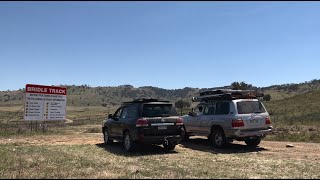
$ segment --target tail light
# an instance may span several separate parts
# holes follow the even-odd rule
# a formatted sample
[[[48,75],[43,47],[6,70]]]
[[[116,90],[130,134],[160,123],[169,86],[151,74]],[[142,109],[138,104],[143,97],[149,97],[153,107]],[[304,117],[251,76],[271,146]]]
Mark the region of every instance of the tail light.
[[[178,118],[176,121],[176,125],[183,125],[183,119],[182,118]]]
[[[240,127],[244,126],[244,121],[241,119],[235,119],[233,120],[232,121],[232,127]]]
[[[138,119],[136,122],[136,127],[147,127],[149,124],[148,120],[144,119]]]
[[[271,124],[271,121],[269,116],[265,118],[265,124]]]

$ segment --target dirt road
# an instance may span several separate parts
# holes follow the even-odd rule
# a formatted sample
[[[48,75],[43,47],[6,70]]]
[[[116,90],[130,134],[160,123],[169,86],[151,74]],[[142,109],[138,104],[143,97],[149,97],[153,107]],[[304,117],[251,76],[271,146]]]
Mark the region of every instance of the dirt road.
[[[220,153],[226,154],[237,153],[259,153],[264,156],[269,157],[283,159],[287,159],[315,161],[320,162],[320,144],[318,143],[287,142],[271,141],[262,141],[258,148],[250,148],[246,146],[244,142],[235,141],[227,147],[223,149],[218,149],[214,148],[209,144],[207,139],[203,137],[192,137],[189,141],[183,142],[177,146],[176,151],[201,151],[213,153],[215,154]],[[68,135],[44,135],[25,137],[4,138],[0,138],[0,144],[14,143],[18,144],[31,145],[79,145],[88,144],[95,145],[103,143],[103,138],[101,133],[78,133],[80,134]],[[293,145],[293,147],[287,147],[288,144]]]

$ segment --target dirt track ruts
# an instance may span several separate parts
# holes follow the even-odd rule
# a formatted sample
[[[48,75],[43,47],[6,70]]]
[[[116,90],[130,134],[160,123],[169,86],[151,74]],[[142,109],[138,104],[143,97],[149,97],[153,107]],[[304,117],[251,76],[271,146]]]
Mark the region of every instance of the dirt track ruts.
[[[204,151],[214,153],[260,153],[260,155],[269,156],[273,158],[286,159],[295,159],[313,161],[320,161],[320,143],[289,142],[271,141],[262,141],[258,148],[252,149],[248,149],[244,142],[234,141],[229,147],[222,149],[216,149],[211,146],[208,142],[206,138],[198,137],[192,137],[189,141],[183,142],[176,147],[177,151],[181,150]],[[22,137],[0,138],[0,144],[6,144],[11,143],[29,145],[83,145],[87,144],[91,145],[95,145],[103,143],[103,137],[101,133],[79,133],[81,134],[67,135],[42,135],[26,137]],[[293,145],[293,147],[286,147],[287,143]]]

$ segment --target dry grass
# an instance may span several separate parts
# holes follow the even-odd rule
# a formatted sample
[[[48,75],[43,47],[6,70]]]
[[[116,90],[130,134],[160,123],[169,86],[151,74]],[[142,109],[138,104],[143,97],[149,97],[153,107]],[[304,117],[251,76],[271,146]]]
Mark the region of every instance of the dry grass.
[[[82,178],[161,178],[239,178],[243,179],[250,178],[320,178],[320,163],[319,144],[302,144],[292,149],[288,149],[278,142],[263,143],[260,148],[249,148],[240,143],[222,150],[214,149],[203,139],[192,139],[188,142],[182,142],[172,153],[166,153],[161,146],[142,146],[137,153],[128,154],[124,151],[120,143],[115,143],[111,146],[102,145],[101,123],[108,113],[105,107],[88,107],[67,107],[69,121],[59,126],[50,126],[46,134],[38,133],[30,133],[26,126],[25,132],[6,135],[0,135],[0,178]],[[10,116],[18,107],[0,107],[0,120],[7,119],[1,115]],[[115,109],[111,109],[109,113],[113,113]],[[24,128],[23,124],[17,126]]]
[[[0,178],[92,178],[169,178],[238,178],[242,179],[253,178],[320,178],[320,161],[315,160],[286,157],[281,158],[272,155],[273,151],[271,148],[259,148],[251,149],[240,144],[236,144],[226,149],[222,150],[213,149],[201,139],[199,140],[192,140],[179,145],[172,153],[165,153],[161,146],[142,146],[137,153],[127,154],[122,148],[120,143],[114,143],[110,146],[106,146],[101,143],[91,144],[53,145],[37,144],[9,143],[0,145]]]

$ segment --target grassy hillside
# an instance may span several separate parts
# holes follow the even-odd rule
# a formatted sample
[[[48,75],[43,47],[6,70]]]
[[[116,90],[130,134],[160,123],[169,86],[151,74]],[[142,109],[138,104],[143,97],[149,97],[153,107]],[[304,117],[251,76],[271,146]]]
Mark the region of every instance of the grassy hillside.
[[[87,85],[76,86],[74,85],[60,85],[66,87],[67,87],[67,105],[72,106],[95,106],[118,105],[122,102],[131,100],[135,98],[148,97],[163,99],[173,101],[179,100],[182,96],[183,100],[190,102],[192,97],[198,95],[201,91],[218,88],[232,88],[232,86],[217,87],[207,88],[196,88],[186,87],[182,89],[165,89],[156,87],[148,86],[139,87],[137,88],[130,85],[123,85],[115,87],[91,87]],[[277,85],[266,87],[258,88],[261,90],[266,94],[271,94],[271,101],[281,100],[312,91],[320,90],[320,80],[313,80],[302,83],[296,84],[289,84]],[[24,89],[20,89],[16,91],[0,91],[0,106],[22,105],[24,96]],[[255,86],[250,86],[256,88]]]
[[[289,98],[276,101],[265,102],[267,108],[269,112],[277,123],[279,125],[283,124],[296,125],[312,125],[319,124],[320,120],[320,90],[310,92]]]
[[[190,88],[176,89],[170,90],[154,87],[148,86],[136,88],[130,85],[126,85],[115,87],[91,87],[84,85],[81,86],[63,86],[67,88],[67,105],[74,106],[92,106],[115,105],[119,105],[121,102],[133,100],[134,98],[138,98],[149,97],[162,99],[174,101],[182,97],[187,100],[191,100],[192,97],[200,91],[196,88]],[[0,92],[0,106],[7,106],[23,104],[24,93],[24,89],[16,91],[4,91]]]
[[[264,102],[268,111],[270,114],[272,123],[275,129],[274,134],[266,137],[269,140],[294,141],[315,142],[320,142],[320,92],[319,90],[276,101]],[[67,106],[67,124],[74,127],[85,125],[100,125],[103,119],[107,117],[109,113],[114,113],[118,105],[105,107],[99,106]],[[30,122],[23,121],[23,110],[16,114],[16,113],[21,107],[21,105],[13,105],[9,106],[0,106],[0,131],[5,135],[19,134],[25,132],[30,132]],[[48,122],[48,128],[56,133],[56,128],[64,125],[57,122]],[[183,109],[183,114],[187,114],[190,108]],[[98,132],[101,130],[97,129],[88,130]],[[177,109],[177,110],[180,115],[180,109]]]
[[[320,80],[314,80],[303,83],[297,84],[290,84],[278,85],[262,88],[265,94],[271,94],[272,100],[264,102],[271,116],[271,119],[276,130],[274,135],[270,139],[293,141],[297,141],[320,142]],[[121,102],[128,101],[140,97],[151,97],[175,101],[181,98],[190,102],[192,97],[198,95],[198,93],[207,89],[190,88],[188,87],[181,89],[171,89],[171,90],[148,86],[136,88],[130,85],[126,85],[115,87],[90,87],[86,85],[78,86],[67,86],[67,118],[72,120],[74,125],[93,124],[100,124],[102,119],[106,117],[109,113],[114,113],[114,110],[119,106]],[[15,113],[23,106],[24,88],[17,91],[4,91],[0,92],[0,124],[1,128],[6,128],[11,126],[5,125],[8,120],[15,122],[10,124],[14,127],[19,127],[18,132],[22,126],[25,130],[29,126],[26,124],[19,126],[14,124],[23,119],[23,112]],[[182,114],[187,114],[189,110],[198,103],[192,103],[191,107],[183,110]],[[177,110],[180,115],[180,109],[177,109]],[[227,86],[219,88],[229,88]]]
[[[289,84],[275,85],[267,87],[261,88],[263,89],[265,94],[270,94],[272,98],[271,101],[284,99],[292,97],[298,95],[303,94],[308,92],[320,90],[320,80],[310,80],[312,81],[307,81],[303,83],[295,84]]]
[[[268,111],[271,116],[272,123],[276,129],[276,133],[274,139],[279,140],[302,141],[316,142],[320,142],[320,90],[310,92],[285,99],[275,101],[265,102],[266,107]]]
[[[160,146],[143,146],[140,152],[131,154],[124,152],[120,143],[115,143],[111,146],[102,145],[101,122],[109,113],[113,113],[120,102],[130,100],[136,96],[150,96],[163,99],[176,100],[182,95],[185,100],[189,100],[200,91],[205,89],[188,88],[173,90],[169,90],[153,87],[145,87],[135,88],[131,86],[107,87],[68,86],[67,121],[45,122],[46,131],[42,132],[43,125],[39,122],[28,122],[23,120],[23,112],[15,113],[23,106],[23,90],[13,91],[0,91],[0,178],[119,178],[233,178],[319,178],[319,144],[295,144],[294,149],[289,149],[284,146],[289,142],[299,141],[320,143],[320,91],[317,85],[301,84],[292,89],[291,85],[265,88],[264,92],[274,93],[271,101],[264,103],[271,116],[272,123],[275,128],[274,134],[267,136],[265,140],[277,140],[286,142],[277,142],[263,141],[261,147],[252,149],[242,144],[235,144],[223,150],[213,149],[206,139],[200,139],[196,138],[178,145],[175,151],[166,154]],[[306,151],[305,146],[312,147],[313,151]],[[265,144],[274,142],[273,146]],[[187,114],[187,108],[182,114]],[[102,106],[108,104],[107,108]]]

